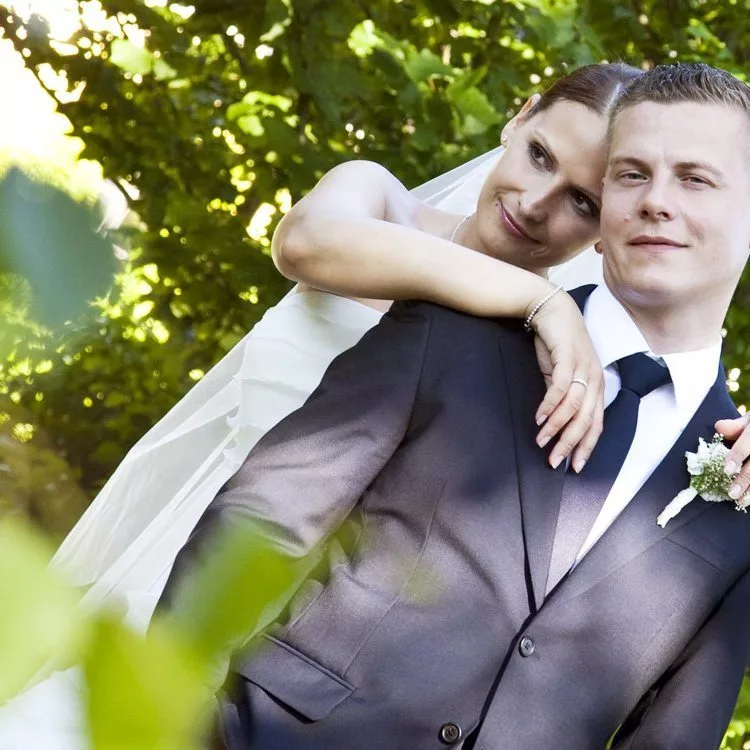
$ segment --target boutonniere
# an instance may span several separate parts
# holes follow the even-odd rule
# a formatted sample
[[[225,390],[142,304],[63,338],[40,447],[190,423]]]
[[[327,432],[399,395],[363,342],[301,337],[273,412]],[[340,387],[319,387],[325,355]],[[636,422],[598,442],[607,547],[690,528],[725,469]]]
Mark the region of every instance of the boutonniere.
[[[665,508],[657,518],[657,522],[662,528],[699,494],[707,502],[733,502],[736,509],[745,512],[750,504],[750,495],[734,500],[727,494],[733,479],[724,472],[725,459],[729,450],[724,443],[721,435],[715,434],[711,443],[707,443],[703,438],[699,438],[699,445],[696,453],[686,452],[687,469],[691,477],[689,487],[681,491]]]

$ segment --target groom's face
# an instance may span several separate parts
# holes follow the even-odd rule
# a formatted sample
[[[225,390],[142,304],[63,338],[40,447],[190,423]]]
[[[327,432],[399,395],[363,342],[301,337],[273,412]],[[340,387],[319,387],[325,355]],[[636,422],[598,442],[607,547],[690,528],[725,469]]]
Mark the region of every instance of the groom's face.
[[[603,185],[602,210],[602,244],[606,277],[609,287],[624,300],[640,305],[714,305],[717,298],[728,302],[747,259],[750,242],[750,129],[745,113],[723,105],[691,103],[663,104],[647,102],[625,108],[614,123],[608,167]]]

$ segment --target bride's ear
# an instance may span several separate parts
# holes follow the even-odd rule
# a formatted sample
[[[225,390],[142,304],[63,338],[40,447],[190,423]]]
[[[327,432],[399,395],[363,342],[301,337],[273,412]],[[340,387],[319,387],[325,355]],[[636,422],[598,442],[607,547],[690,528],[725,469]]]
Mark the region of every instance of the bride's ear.
[[[506,146],[510,141],[516,129],[527,121],[532,111],[541,99],[541,95],[537,93],[531,96],[524,104],[520,111],[510,120],[506,123],[501,132],[501,145]]]
[[[601,240],[594,244],[594,249],[597,254],[602,255],[603,255],[603,245],[601,241]]]

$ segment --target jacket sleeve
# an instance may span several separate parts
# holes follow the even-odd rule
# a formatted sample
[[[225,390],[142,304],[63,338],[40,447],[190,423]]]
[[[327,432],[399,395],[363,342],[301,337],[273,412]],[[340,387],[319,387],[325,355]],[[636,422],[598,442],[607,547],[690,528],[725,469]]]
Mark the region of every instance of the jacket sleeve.
[[[399,445],[407,432],[429,338],[431,305],[422,303],[399,303],[356,345],[333,360],[321,382],[303,406],[276,425],[256,445],[244,463],[209,506],[176,559],[158,609],[169,609],[180,579],[210,554],[212,541],[228,526],[243,524],[284,555],[297,559],[309,554],[338,528]]]
[[[732,715],[750,657],[750,571],[746,571],[660,680],[643,697],[614,737],[611,750],[706,750],[719,747]]]

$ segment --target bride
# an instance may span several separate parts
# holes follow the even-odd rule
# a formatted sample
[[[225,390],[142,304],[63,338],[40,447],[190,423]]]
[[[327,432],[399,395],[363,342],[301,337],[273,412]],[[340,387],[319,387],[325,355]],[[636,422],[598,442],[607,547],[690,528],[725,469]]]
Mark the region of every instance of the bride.
[[[395,299],[422,298],[480,316],[524,318],[560,284],[568,288],[601,279],[598,258],[591,250],[578,254],[598,239],[600,186],[606,162],[608,113],[622,89],[639,71],[619,63],[581,67],[529,101],[503,131],[502,147],[409,193],[387,170],[369,162],[350,162],[334,168],[282,220],[273,239],[274,260],[283,274],[300,283],[161,420],[133,447],[51,561],[75,585],[88,587],[82,604],[89,608],[119,604],[134,627],[146,628],[175,558],[203,511],[265,432],[306,400],[335,356],[356,343]],[[557,435],[549,457],[553,466],[569,456],[575,469],[594,448],[602,417],[602,373],[577,308],[566,294],[555,294],[534,318],[539,357],[550,387],[537,415],[540,447]],[[77,670],[56,673],[0,709],[0,750],[79,750],[87,746],[80,716]]]

